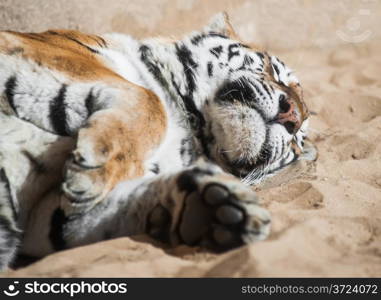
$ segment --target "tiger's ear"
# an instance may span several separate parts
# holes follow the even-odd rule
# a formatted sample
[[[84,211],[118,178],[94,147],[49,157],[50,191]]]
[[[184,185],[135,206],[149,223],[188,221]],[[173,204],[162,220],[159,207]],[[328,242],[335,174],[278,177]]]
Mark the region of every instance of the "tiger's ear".
[[[207,33],[214,33],[221,34],[233,39],[239,39],[238,35],[237,35],[232,26],[230,23],[228,15],[226,12],[220,12],[212,17],[209,22],[207,26],[205,26],[203,31]]]

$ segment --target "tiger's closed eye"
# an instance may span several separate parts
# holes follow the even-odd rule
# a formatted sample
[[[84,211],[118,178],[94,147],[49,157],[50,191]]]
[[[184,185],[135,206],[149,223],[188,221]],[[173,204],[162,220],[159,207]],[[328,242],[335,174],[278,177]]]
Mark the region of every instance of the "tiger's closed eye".
[[[279,113],[286,113],[288,112],[290,108],[290,104],[288,103],[285,95],[281,94],[279,98]]]

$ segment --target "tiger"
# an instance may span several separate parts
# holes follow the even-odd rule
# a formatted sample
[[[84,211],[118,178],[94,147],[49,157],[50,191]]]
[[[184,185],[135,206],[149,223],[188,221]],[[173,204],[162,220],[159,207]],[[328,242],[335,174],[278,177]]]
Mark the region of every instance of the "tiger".
[[[309,112],[304,101],[302,88],[294,72],[279,59],[256,45],[243,42],[233,28],[226,13],[218,13],[205,26],[180,38],[159,37],[139,39],[120,33],[93,35],[71,30],[51,30],[40,33],[27,33],[4,31],[0,33],[0,270],[10,267],[18,254],[42,257],[57,251],[115,238],[143,234],[172,246],[180,245],[197,246],[211,251],[222,252],[265,239],[270,234],[271,220],[270,214],[257,197],[255,188],[270,178],[279,176],[303,160],[314,160],[317,152],[307,138]]]

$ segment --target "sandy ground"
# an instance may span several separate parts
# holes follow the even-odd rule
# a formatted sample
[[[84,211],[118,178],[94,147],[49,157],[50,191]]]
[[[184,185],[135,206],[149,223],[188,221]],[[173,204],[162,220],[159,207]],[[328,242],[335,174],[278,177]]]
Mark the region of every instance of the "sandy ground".
[[[244,39],[264,45],[295,69],[304,87],[306,102],[314,113],[311,124],[311,139],[319,149],[319,158],[316,163],[309,165],[301,176],[281,186],[260,190],[259,194],[273,215],[273,231],[268,240],[220,255],[207,253],[185,247],[168,249],[146,242],[145,238],[126,238],[104,242],[55,254],[25,268],[8,272],[6,276],[55,276],[60,277],[83,276],[99,277],[110,276],[136,276],[143,277],[170,276],[255,277],[292,276],[381,276],[381,79],[379,75],[381,68],[381,3],[376,1],[288,1],[286,6],[282,0],[256,1],[179,1],[142,1],[102,0],[64,1],[0,0],[0,29],[36,31],[54,27],[75,28],[92,32],[119,31],[141,36],[160,34],[179,34],[201,26],[214,11],[227,10],[237,30]]]

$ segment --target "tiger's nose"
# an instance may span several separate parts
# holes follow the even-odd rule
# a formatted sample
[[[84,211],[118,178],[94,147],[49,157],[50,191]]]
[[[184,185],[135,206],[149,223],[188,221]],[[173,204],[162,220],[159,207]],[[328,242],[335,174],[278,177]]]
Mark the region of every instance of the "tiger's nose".
[[[290,134],[295,134],[301,125],[300,114],[294,102],[292,101],[287,100],[284,98],[282,98],[279,103],[279,111],[277,116],[276,117],[275,121],[278,123],[282,124]]]

